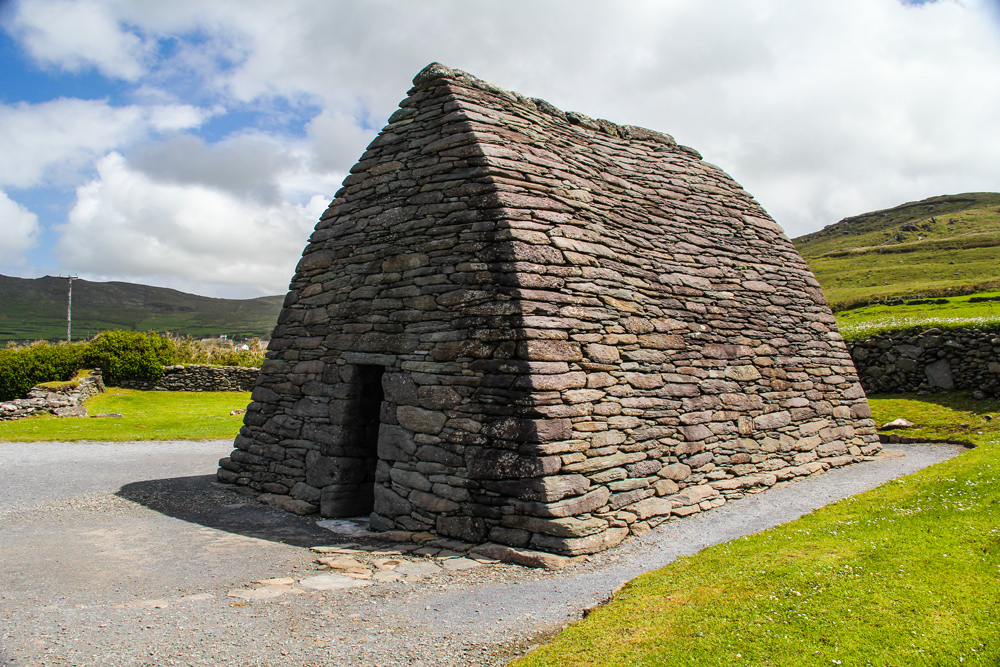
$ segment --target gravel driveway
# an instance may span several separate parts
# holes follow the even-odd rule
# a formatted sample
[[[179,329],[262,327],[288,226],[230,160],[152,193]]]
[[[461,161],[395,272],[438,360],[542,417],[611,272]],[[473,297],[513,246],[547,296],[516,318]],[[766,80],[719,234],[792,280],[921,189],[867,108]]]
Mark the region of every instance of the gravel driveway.
[[[604,599],[626,580],[703,548],[794,519],[811,510],[961,453],[963,448],[949,445],[893,445],[887,456],[795,482],[680,521],[670,521],[649,534],[560,571],[548,572],[499,563],[469,563],[468,569],[442,570],[442,561],[386,549],[355,552],[354,558],[372,567],[410,560],[400,581],[365,581],[362,587],[318,592],[295,582],[322,574],[311,546],[366,542],[328,531],[309,520],[263,506],[214,483],[215,462],[231,450],[231,440],[199,442],[105,443],[0,443],[0,665],[248,665],[501,665]]]

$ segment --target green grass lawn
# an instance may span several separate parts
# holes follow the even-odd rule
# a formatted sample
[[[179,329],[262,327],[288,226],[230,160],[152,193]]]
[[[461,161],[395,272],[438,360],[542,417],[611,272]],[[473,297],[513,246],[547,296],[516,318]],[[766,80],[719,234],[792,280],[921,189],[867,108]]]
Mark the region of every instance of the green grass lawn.
[[[988,291],[957,297],[948,297],[946,304],[883,305],[879,304],[835,313],[839,331],[847,339],[859,339],[882,332],[922,328],[948,328],[960,326],[975,327],[1000,327],[1000,301],[973,302],[969,299],[987,297],[1000,297],[1000,291]]]
[[[708,549],[633,580],[606,605],[599,608],[514,665],[518,667],[604,665],[891,665],[1000,664],[1000,551],[999,420],[986,421],[985,414],[1000,414],[1000,401],[974,402],[962,393],[931,397],[899,396],[871,399],[874,417],[880,423],[903,416],[920,425],[919,434],[944,438],[971,434],[978,447],[944,463],[816,511],[796,521]]]
[[[248,392],[175,392],[157,391],[147,392],[109,387],[108,392],[90,399],[85,404],[89,414],[120,413],[123,418],[60,418],[50,415],[42,415],[11,422],[0,422],[0,441],[117,441],[179,439],[190,440],[235,438],[242,424],[243,415],[229,415],[234,409],[247,407],[251,399]]]
[[[872,301],[889,296],[931,293],[994,282],[998,279],[997,246],[956,250],[941,250],[930,248],[926,251],[897,254],[868,253],[863,255],[813,258],[807,260],[832,307],[837,310],[854,303]]]
[[[793,240],[815,275],[835,311],[892,296],[923,294],[961,294],[986,289],[995,289],[1000,278],[1000,267],[996,260],[1000,239],[1000,193],[964,193],[911,202],[889,209],[857,215]]]

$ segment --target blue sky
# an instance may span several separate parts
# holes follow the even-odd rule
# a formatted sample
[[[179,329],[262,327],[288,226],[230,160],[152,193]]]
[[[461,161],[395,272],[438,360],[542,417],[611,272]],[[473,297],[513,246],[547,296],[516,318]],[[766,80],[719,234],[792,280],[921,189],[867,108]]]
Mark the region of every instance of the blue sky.
[[[478,2],[451,1],[241,0],[151,2],[128,0],[0,0],[0,273],[28,277],[70,272],[91,280],[121,280],[161,285],[206,295],[242,297],[283,292],[316,218],[423,66],[436,60],[570,110],[669,132],[741,181],[793,238],[854,214],[939,194],[1000,189],[1000,86],[992,85],[1000,68],[1000,14],[996,0],[813,0],[713,0],[634,0],[626,4],[589,0]]]

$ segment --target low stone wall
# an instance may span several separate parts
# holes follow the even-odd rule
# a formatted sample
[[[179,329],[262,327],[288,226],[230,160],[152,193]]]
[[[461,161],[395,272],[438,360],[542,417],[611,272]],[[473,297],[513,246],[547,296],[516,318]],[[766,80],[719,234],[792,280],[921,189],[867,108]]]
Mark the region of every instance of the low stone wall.
[[[260,369],[230,366],[176,365],[164,367],[164,375],[155,381],[141,380],[119,380],[116,385],[125,388],[143,390],[209,392],[216,391],[253,391]]]
[[[978,396],[1000,396],[1000,329],[955,328],[946,330],[930,329],[919,333],[909,332],[888,332],[861,340],[847,341],[848,348],[854,360],[861,384],[867,393],[892,393],[907,392],[928,393],[952,390],[968,390],[979,392]]]
[[[105,390],[100,371],[96,370],[89,376],[80,380],[79,384],[54,391],[43,387],[36,387],[30,390],[26,398],[0,403],[0,421],[12,421],[35,414],[48,412],[60,416],[87,416],[86,410],[82,407],[82,403],[89,398]]]

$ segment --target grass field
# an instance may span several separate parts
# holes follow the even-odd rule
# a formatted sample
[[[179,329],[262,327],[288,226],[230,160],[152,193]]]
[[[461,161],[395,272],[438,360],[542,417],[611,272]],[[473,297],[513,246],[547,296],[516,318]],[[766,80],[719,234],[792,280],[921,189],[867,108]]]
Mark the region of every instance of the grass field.
[[[937,296],[964,294],[1000,287],[1000,264],[996,260],[1000,244],[1000,193],[966,193],[932,198],[847,218],[813,233],[794,239],[795,245],[814,273],[832,307],[836,311],[892,296],[923,294]]]
[[[61,418],[50,415],[42,415],[11,422],[0,422],[0,441],[120,441],[174,439],[194,440],[235,438],[242,424],[243,415],[229,415],[232,410],[246,407],[250,401],[250,393],[241,392],[144,392],[110,387],[106,393],[95,397],[84,403],[89,414],[120,413],[122,418]]]
[[[518,667],[603,665],[863,665],[894,666],[960,664],[993,665],[1000,663],[1000,585],[1000,489],[998,485],[1000,438],[998,420],[987,421],[984,415],[1000,413],[1000,402],[974,402],[965,395],[955,394],[932,397],[898,396],[872,399],[873,416],[880,424],[903,415],[920,426],[917,434],[942,437],[971,436],[980,446],[932,468],[821,509],[791,523],[706,550],[633,580],[607,605],[596,610],[514,665]]]
[[[1000,327],[1000,291],[989,291],[957,297],[947,297],[947,303],[926,303],[890,305],[878,304],[835,313],[840,333],[847,339],[856,339],[886,331],[936,327],[947,328],[960,326],[977,327]],[[997,298],[997,301],[975,302],[970,299]]]

